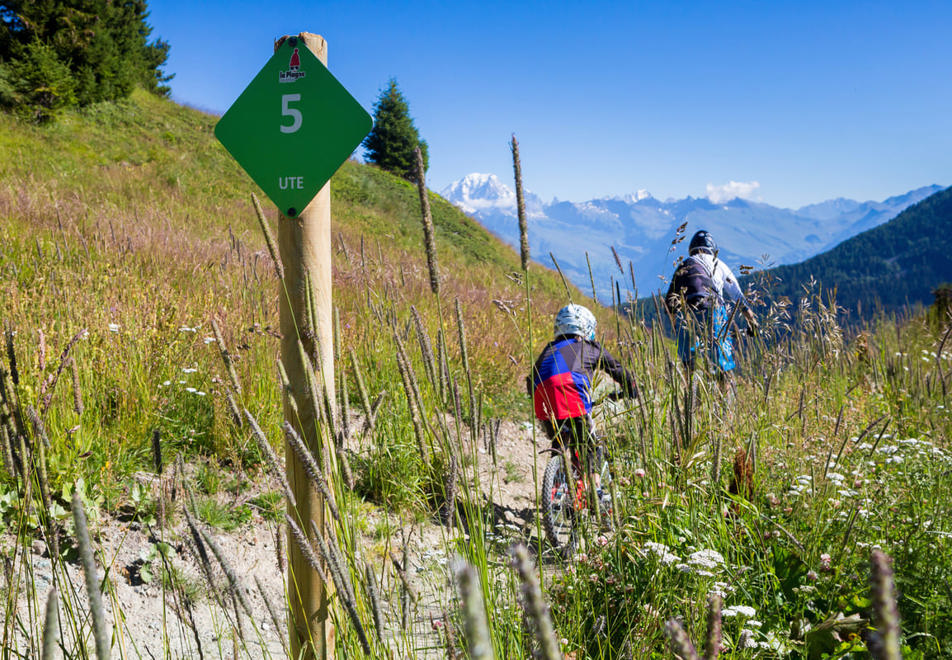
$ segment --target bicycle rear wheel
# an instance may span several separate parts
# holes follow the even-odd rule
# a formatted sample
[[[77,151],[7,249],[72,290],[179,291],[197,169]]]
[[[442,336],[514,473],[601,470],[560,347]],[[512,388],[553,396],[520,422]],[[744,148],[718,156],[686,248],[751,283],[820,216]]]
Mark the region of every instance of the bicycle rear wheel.
[[[562,454],[556,454],[551,457],[546,466],[542,482],[542,502],[543,510],[542,523],[547,538],[550,543],[563,558],[573,555],[577,541],[575,498],[575,479],[568,481]]]

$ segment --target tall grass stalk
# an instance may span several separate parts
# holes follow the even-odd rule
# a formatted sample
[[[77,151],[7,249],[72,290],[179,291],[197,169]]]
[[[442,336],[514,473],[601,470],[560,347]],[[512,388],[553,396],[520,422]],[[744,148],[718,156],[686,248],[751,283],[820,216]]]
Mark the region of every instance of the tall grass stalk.
[[[364,565],[367,591],[371,606],[371,610],[374,622],[374,627],[377,637],[379,643],[383,644],[386,633],[386,629],[377,581],[372,567],[369,563]]]
[[[534,637],[539,647],[539,656],[547,660],[561,660],[562,656],[551,619],[548,606],[544,601],[538,576],[529,557],[528,549],[522,544],[518,544],[511,550],[514,567],[521,583],[522,606],[531,625]]]
[[[69,357],[69,365],[71,376],[74,410],[77,416],[82,416],[84,409],[81,384],[80,379],[80,374],[78,364],[74,357]]]
[[[336,547],[330,546],[312,519],[311,526],[314,537],[318,544],[318,549],[324,562],[328,566],[338,594],[357,635],[364,653],[369,655],[371,650],[365,629],[358,613],[355,593],[349,577],[348,568],[344,563]]]
[[[566,297],[569,303],[573,302],[572,293],[564,274],[556,258],[551,251],[549,255],[561,279]]]
[[[872,602],[872,619],[876,629],[872,634],[873,640],[870,646],[871,657],[877,660],[900,660],[902,656],[900,640],[901,634],[894,578],[890,558],[879,549],[873,549],[870,559],[870,594]]]
[[[289,654],[289,649],[284,635],[280,634],[284,627],[275,607],[268,596],[267,592],[257,573],[254,577],[255,584],[261,598],[264,603],[273,627],[275,631],[279,633],[279,637],[281,641],[282,649],[286,656]]]
[[[274,479],[280,484],[286,496],[293,507],[297,506],[296,499],[289,483],[286,477],[286,471],[281,464],[268,439],[263,432],[254,416],[245,408],[244,414],[252,431],[252,435],[256,442]]]
[[[284,281],[284,272],[283,263],[280,258],[278,247],[272,231],[261,205],[256,195],[251,192],[251,197],[259,225],[266,242],[266,245],[274,267],[276,276],[279,281]]]
[[[528,235],[528,229],[522,178],[521,161],[519,151],[519,145],[515,135],[513,133],[510,145],[513,163],[514,177],[517,206],[517,215],[520,239],[520,249],[521,267],[524,272],[528,270],[530,261],[530,249]]]
[[[236,393],[241,394],[242,389],[231,354],[228,350],[218,323],[216,319],[211,319],[211,325],[216,343],[223,363],[226,369],[232,387]]]
[[[435,390],[438,388],[438,380],[436,372],[437,369],[431,342],[420,314],[415,306],[411,304],[410,309],[420,348],[428,381]]]
[[[314,423],[317,424],[323,417],[321,409],[321,404],[325,399],[324,395],[325,388],[320,386],[310,357],[302,341],[299,338],[297,342],[298,353],[298,357],[301,362],[308,390],[307,397],[312,406],[312,411]],[[332,423],[332,419],[327,419],[328,423]],[[298,407],[300,410],[300,403]]]
[[[466,562],[457,561],[453,568],[457,588],[459,593],[468,655],[471,660],[492,660],[495,656],[491,639],[479,578],[474,568]]]
[[[301,437],[289,422],[285,421],[282,426],[288,443],[301,462],[305,472],[323,496],[326,505],[333,518],[337,521],[341,522],[341,515],[333,491],[329,488],[327,480],[316,458],[308,448]]]
[[[598,304],[596,287],[589,256],[588,252],[586,250],[585,254],[588,271],[589,275],[592,294],[592,298],[595,304]]]
[[[394,336],[396,347],[397,364],[409,410],[418,451],[421,460],[425,465],[428,459],[427,438],[421,417],[421,413],[418,402],[418,396],[413,384],[412,370],[407,359],[398,336],[395,332]]]
[[[19,385],[19,373],[17,365],[16,353],[14,343],[15,332],[12,329],[8,328],[4,331],[5,337],[5,343],[8,362],[10,369],[10,375],[13,385],[15,386]]]
[[[672,651],[675,655],[683,660],[699,660],[699,656],[693,643],[681,624],[675,619],[670,619],[665,624],[665,632],[669,640],[669,644]]]
[[[358,390],[359,399],[365,418],[365,425],[367,430],[373,430],[374,422],[374,418],[366,385],[362,374],[357,356],[352,347],[349,351],[350,360]]]
[[[199,529],[203,540],[210,549],[221,567],[228,581],[232,595],[236,597],[246,615],[254,621],[254,617],[251,607],[247,600],[239,578],[227,558],[214,539],[211,534]],[[240,621],[236,621],[240,626]]]
[[[58,618],[58,595],[55,587],[51,587],[47,596],[42,637],[42,647],[41,660],[55,660],[60,637],[59,623]]]
[[[420,201],[422,222],[424,234],[425,251],[431,291],[435,296],[439,296],[440,287],[436,249],[435,235],[427,188],[425,181],[425,168],[421,149],[417,147],[414,151],[416,164],[416,179]]]
[[[716,594],[711,594],[708,599],[707,628],[707,636],[705,648],[705,660],[716,660],[721,650],[722,636],[722,605],[723,601],[720,595]]]
[[[329,582],[326,572],[312,545],[298,524],[290,515],[286,513],[285,518],[292,537],[308,563],[320,577],[321,581],[325,584]]]
[[[78,545],[79,553],[84,575],[92,622],[96,653],[98,660],[108,660],[110,656],[110,637],[102,597],[102,593],[92,549],[85,510],[78,489],[74,489],[72,500],[72,510]]]
[[[474,391],[472,373],[467,346],[467,339],[462,307],[459,298],[455,298],[455,306],[461,361],[467,381],[469,404],[469,421],[471,434],[470,435],[474,452],[477,440],[477,435],[476,431],[478,422],[478,414]]]
[[[40,397],[42,401],[40,410],[40,414],[45,416],[50,406],[55,388],[64,369],[70,357],[70,352],[76,344],[78,342],[88,334],[85,328],[75,334],[69,341],[61,353],[56,371],[52,374],[42,383],[40,391]]]

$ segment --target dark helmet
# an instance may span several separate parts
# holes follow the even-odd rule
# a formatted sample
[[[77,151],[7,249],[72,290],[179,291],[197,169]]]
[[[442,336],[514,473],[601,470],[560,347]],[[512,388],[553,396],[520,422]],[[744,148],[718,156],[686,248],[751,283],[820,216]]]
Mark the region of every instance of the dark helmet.
[[[713,255],[717,252],[717,246],[711,235],[706,230],[699,230],[692,238],[689,245],[689,256],[698,252],[703,251]]]

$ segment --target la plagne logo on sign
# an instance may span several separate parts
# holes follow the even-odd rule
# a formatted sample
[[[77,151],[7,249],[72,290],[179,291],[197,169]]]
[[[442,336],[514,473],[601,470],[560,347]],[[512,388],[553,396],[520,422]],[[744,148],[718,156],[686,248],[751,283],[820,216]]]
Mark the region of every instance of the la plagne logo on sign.
[[[279,82],[282,83],[294,82],[300,78],[305,77],[306,72],[300,70],[300,57],[298,48],[295,47],[288,63],[289,71],[279,71]]]

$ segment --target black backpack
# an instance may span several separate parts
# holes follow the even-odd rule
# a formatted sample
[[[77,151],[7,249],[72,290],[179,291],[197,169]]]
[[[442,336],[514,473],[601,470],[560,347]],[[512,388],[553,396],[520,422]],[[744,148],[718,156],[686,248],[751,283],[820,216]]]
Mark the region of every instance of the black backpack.
[[[712,279],[703,263],[699,260],[690,256],[681,262],[675,273],[666,295],[666,302],[670,311],[677,312],[680,307],[682,296],[692,310],[697,311],[709,309],[712,303],[717,301],[717,293]]]

